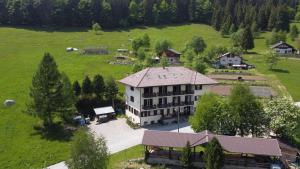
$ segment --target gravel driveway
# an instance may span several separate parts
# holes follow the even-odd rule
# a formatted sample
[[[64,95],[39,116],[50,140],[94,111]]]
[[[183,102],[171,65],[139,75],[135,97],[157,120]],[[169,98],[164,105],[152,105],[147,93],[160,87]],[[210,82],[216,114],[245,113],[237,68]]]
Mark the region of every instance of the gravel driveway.
[[[100,124],[95,124],[93,121],[92,124],[88,126],[95,135],[98,136],[102,135],[106,138],[108,148],[111,154],[115,153],[134,146],[140,144],[142,140],[143,134],[145,130],[153,130],[168,131],[172,131],[177,132],[177,124],[165,125],[166,126],[157,125],[153,125],[149,127],[145,128],[137,129],[135,130],[129,127],[126,123],[126,119],[122,118],[121,119],[113,120],[106,123]],[[180,124],[180,132],[191,133],[193,132],[189,125],[185,122]]]

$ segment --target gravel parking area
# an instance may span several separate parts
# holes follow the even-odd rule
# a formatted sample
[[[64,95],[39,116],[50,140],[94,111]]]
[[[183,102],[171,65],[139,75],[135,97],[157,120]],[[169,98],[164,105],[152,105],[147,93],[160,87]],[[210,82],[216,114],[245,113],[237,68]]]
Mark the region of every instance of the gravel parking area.
[[[160,124],[150,126],[146,128],[142,128],[138,129],[135,130],[129,127],[126,123],[126,119],[122,118],[121,119],[113,120],[106,123],[100,124],[96,124],[94,121],[89,127],[93,133],[94,132],[96,136],[100,136],[100,135],[104,136],[107,142],[107,145],[109,150],[111,154],[118,152],[136,145],[141,144],[142,139],[144,131],[148,130],[172,131],[177,132],[177,124],[165,125],[166,126],[158,125]],[[183,122],[185,123],[180,123],[180,132],[185,132],[192,133],[193,131],[190,127],[187,122]]]

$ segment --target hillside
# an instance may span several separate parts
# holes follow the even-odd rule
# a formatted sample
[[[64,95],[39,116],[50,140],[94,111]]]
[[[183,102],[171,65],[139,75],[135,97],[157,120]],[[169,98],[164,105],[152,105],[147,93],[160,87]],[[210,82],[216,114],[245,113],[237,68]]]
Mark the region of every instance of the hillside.
[[[1,103],[0,110],[0,166],[4,168],[38,168],[49,165],[68,158],[70,140],[66,139],[62,140],[48,139],[43,138],[33,129],[34,125],[38,123],[38,119],[24,113],[28,99],[28,91],[33,73],[42,57],[44,52],[50,52],[55,58],[60,70],[64,72],[73,80],[82,80],[85,75],[102,74],[105,78],[111,75],[118,79],[131,72],[131,66],[111,65],[107,63],[114,55],[117,48],[129,48],[129,40],[142,35],[146,33],[150,36],[152,44],[157,40],[162,38],[170,40],[173,44],[174,48],[178,50],[182,49],[186,41],[191,39],[195,35],[202,36],[209,47],[219,45],[230,46],[230,38],[222,38],[220,34],[211,27],[206,25],[196,24],[190,24],[188,25],[181,25],[154,27],[145,27],[121,30],[104,31],[100,35],[96,35],[91,31],[84,29],[67,28],[63,29],[45,28],[42,29],[29,27],[22,28],[0,27],[0,74],[2,75],[0,79],[0,101],[2,102],[6,99],[16,99],[17,105],[6,109]],[[281,81],[296,101],[300,100],[300,79],[298,77],[300,73],[300,60],[283,60],[279,65],[277,69],[288,70],[284,72],[271,72],[266,69],[262,56],[266,49],[265,39],[270,33],[264,33],[260,39],[255,40],[256,48],[251,52],[255,53],[246,56],[250,62],[257,66],[257,70],[261,73],[270,74]],[[97,56],[81,55],[77,53],[68,53],[64,50],[69,47],[83,48],[89,46],[107,46],[111,54],[103,56]]]

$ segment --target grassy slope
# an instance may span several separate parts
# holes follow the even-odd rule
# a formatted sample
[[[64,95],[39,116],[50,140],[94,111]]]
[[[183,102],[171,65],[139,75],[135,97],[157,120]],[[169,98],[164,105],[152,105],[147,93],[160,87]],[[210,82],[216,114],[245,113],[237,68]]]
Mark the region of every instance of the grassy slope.
[[[125,76],[132,69],[128,66],[110,65],[106,64],[117,48],[125,48],[129,46],[129,39],[148,33],[152,40],[152,45],[156,39],[166,38],[173,42],[175,48],[180,50],[188,39],[195,35],[203,36],[208,46],[217,45],[230,45],[230,40],[225,38],[221,38],[218,32],[206,25],[190,24],[192,25],[173,26],[154,28],[138,28],[127,30],[117,30],[108,32],[104,32],[100,35],[94,35],[93,33],[83,29],[65,29],[61,30],[12,28],[0,27],[0,72],[1,76],[0,81],[0,101],[2,102],[8,98],[15,99],[18,104],[10,108],[5,108],[0,104],[0,166],[4,168],[34,168],[44,166],[55,163],[68,158],[69,148],[70,141],[49,140],[40,138],[42,137],[36,134],[32,127],[39,121],[35,118],[22,113],[28,98],[28,90],[33,72],[34,72],[44,52],[49,52],[54,55],[60,69],[68,74],[72,80],[76,79],[81,80],[84,75],[92,75],[99,73],[106,77],[111,75],[118,79]],[[288,89],[295,99],[300,99],[299,92],[300,86],[294,84],[299,84],[299,78],[295,80],[295,75],[300,73],[300,67],[297,61],[284,61],[278,67],[290,70],[289,74],[276,73],[276,76],[287,86],[291,85]],[[73,53],[66,53],[65,48],[70,46],[81,48],[88,46],[96,46],[103,45],[109,47],[111,54],[108,56],[84,56]],[[266,70],[260,55],[247,55],[249,62],[255,64],[260,72],[265,73],[273,73]],[[254,51],[261,54],[266,50],[265,39],[256,39],[256,47]],[[121,158],[114,154],[111,161],[118,163]],[[270,34],[263,34],[264,37]]]
[[[4,168],[34,168],[49,165],[65,159],[68,157],[70,142],[66,141],[52,140],[42,139],[40,135],[36,135],[32,125],[37,124],[39,120],[22,113],[28,98],[28,90],[32,76],[44,52],[49,52],[54,55],[60,69],[68,74],[72,80],[76,79],[81,80],[84,75],[92,75],[99,73],[107,77],[111,75],[118,79],[125,76],[130,70],[130,66],[108,65],[107,62],[111,57],[116,49],[125,47],[129,45],[128,39],[133,38],[148,33],[153,41],[164,37],[172,41],[175,48],[180,48],[194,35],[199,35],[204,37],[209,46],[213,44],[227,44],[229,39],[220,39],[219,34],[210,27],[203,25],[186,25],[182,26],[174,26],[148,29],[140,28],[122,31],[118,30],[107,32],[97,36],[92,33],[82,29],[65,29],[61,30],[37,29],[10,28],[4,27],[0,27],[0,72],[1,76],[0,81],[0,101],[3,102],[6,98],[15,99],[17,103],[14,107],[5,108],[0,104],[0,166]],[[65,48],[70,46],[80,48],[88,46],[96,46],[103,45],[108,47],[112,53],[108,56],[84,56],[76,54],[66,53]]]

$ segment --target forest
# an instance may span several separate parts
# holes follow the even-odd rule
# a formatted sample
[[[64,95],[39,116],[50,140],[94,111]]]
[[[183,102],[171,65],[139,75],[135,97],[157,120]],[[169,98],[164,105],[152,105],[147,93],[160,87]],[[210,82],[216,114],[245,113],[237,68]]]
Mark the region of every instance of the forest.
[[[289,30],[289,22],[295,16],[296,0],[0,0],[0,25],[35,26],[68,26],[89,27],[94,23],[98,23],[105,29],[125,27],[140,25],[156,25],[169,24],[192,23],[205,23],[211,25],[217,30],[228,31],[230,28],[235,29],[255,24],[261,31],[274,29],[279,30]]]

